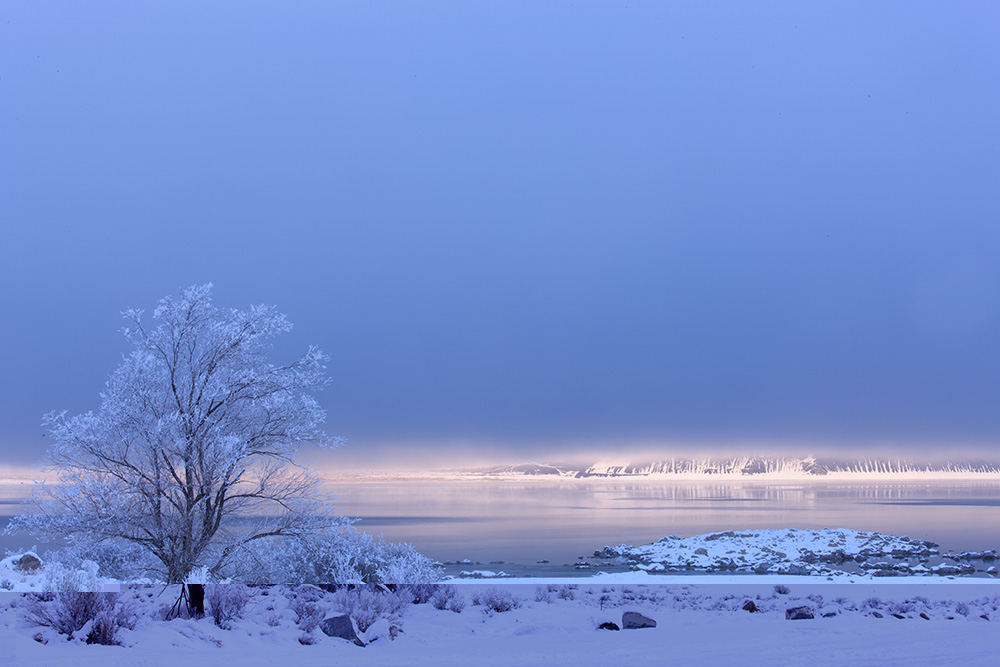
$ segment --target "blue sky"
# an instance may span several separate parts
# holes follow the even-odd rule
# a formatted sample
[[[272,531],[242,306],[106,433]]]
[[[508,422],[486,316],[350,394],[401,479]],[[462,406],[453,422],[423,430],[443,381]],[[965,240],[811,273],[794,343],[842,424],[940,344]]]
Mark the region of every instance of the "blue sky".
[[[0,198],[2,202],[0,448],[9,463],[33,463],[45,449],[40,415],[56,408],[78,412],[96,408],[102,385],[126,348],[118,312],[127,307],[146,307],[187,285],[212,281],[219,305],[277,304],[297,326],[275,350],[276,361],[318,344],[332,355],[333,386],[322,396],[332,432],[349,438],[347,457],[376,462],[444,452],[517,458],[635,446],[711,451],[735,448],[994,452],[1000,430],[1000,283],[999,8],[991,2],[686,3],[506,2],[174,3],[9,1],[0,17]]]

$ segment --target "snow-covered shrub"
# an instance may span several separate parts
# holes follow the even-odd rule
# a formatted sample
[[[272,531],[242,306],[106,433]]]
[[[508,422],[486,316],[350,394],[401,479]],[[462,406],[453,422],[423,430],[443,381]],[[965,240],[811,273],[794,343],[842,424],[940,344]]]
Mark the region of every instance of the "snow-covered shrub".
[[[441,585],[434,593],[431,597],[430,601],[433,607],[439,610],[449,610],[459,614],[465,607],[465,599],[455,586],[449,585]]]
[[[781,595],[786,595],[790,593],[790,589],[786,586],[782,584],[776,584],[774,587],[774,593]]]
[[[84,560],[79,568],[69,567],[59,562],[48,562],[42,570],[42,576],[41,585],[44,590],[64,592],[94,592],[100,590],[101,584],[98,574],[98,566],[94,561]]]
[[[969,616],[969,609],[968,605],[964,602],[958,602],[955,606],[955,612],[965,617]]]
[[[301,583],[376,584],[428,583],[438,581],[441,575],[430,559],[417,552],[411,545],[392,543],[357,530],[347,525],[300,539],[258,540],[245,546],[220,572],[220,576],[228,576],[250,584]]]
[[[323,590],[316,586],[311,584],[302,584],[292,588],[287,596],[290,599],[305,602],[316,602],[323,598],[325,594]]]
[[[711,611],[723,611],[732,612],[742,608],[742,602],[734,600],[730,598],[729,599],[725,598],[716,598],[708,600],[704,606],[705,609]]]
[[[540,586],[536,588],[535,600],[549,603],[553,602],[553,595],[563,600],[571,600],[575,599],[575,592],[579,586],[575,584],[563,585],[547,584],[544,588]]]
[[[905,614],[913,612],[916,610],[916,605],[913,600],[906,599],[901,602],[895,602],[893,601],[889,602],[886,610],[891,614]]]
[[[554,587],[550,586],[537,586],[534,599],[537,602],[541,602],[550,603],[554,602]]]
[[[145,549],[135,544],[122,540],[109,539],[101,541],[78,541],[66,547],[48,551],[44,555],[43,562],[49,563],[58,562],[70,569],[85,569],[87,561],[95,563],[101,576],[122,580],[136,580],[155,576],[159,573],[158,561]]]
[[[860,607],[862,611],[867,610],[880,610],[884,607],[884,602],[880,598],[876,597],[866,598],[861,604]]]
[[[55,595],[44,595],[28,594],[23,597],[22,604],[25,619],[30,623],[44,627],[49,627],[69,638],[75,638],[74,634],[86,629],[85,643],[118,644],[117,635],[118,628],[126,624],[126,617],[115,614],[115,605],[120,595],[113,593],[79,592],[65,592]]]
[[[9,579],[3,578],[5,579],[0,580],[0,590],[6,590],[8,591],[13,590],[13,583]]]
[[[399,586],[397,590],[401,592],[405,591],[412,596],[412,603],[417,604],[423,604],[429,602],[439,588],[439,584],[425,583],[414,583],[410,584],[403,584]]]
[[[472,605],[483,606],[486,611],[493,612],[506,612],[520,607],[521,600],[511,593],[499,587],[492,587],[482,591],[474,593],[472,599]]]
[[[315,645],[318,641],[318,639],[312,635],[308,633],[304,633],[298,638],[298,642],[303,645]]]
[[[119,627],[116,622],[115,615],[113,609],[105,609],[98,613],[94,619],[92,624],[91,629],[86,638],[86,644],[115,645],[120,645],[120,641],[118,637],[118,631]]]
[[[397,593],[381,589],[375,586],[365,585],[352,588],[341,588],[330,596],[330,601],[333,607],[350,616],[355,622],[360,630],[364,632],[380,618],[394,619],[399,616],[400,611],[408,605],[409,601],[405,595],[401,596]]]
[[[323,620],[325,615],[323,610],[316,601],[310,601],[303,599],[296,599],[291,601],[290,608],[296,615],[295,622],[304,633],[311,633]]]
[[[246,587],[240,584],[217,584],[207,586],[206,596],[212,617],[216,625],[224,629],[231,629],[231,620],[243,618],[243,613],[250,597]]]
[[[559,599],[566,600],[575,600],[575,592],[578,588],[578,585],[574,584],[558,585],[556,592]]]
[[[186,604],[177,605],[165,604],[160,604],[149,616],[156,621],[171,621],[177,619],[188,619],[192,618],[190,611]]]

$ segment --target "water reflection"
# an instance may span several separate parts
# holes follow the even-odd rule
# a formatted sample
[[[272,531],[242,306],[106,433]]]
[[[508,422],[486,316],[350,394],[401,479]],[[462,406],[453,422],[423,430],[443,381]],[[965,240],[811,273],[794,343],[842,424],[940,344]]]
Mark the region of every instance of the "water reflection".
[[[503,560],[526,563],[542,559],[571,561],[606,544],[643,544],[673,533],[682,536],[730,529],[843,527],[884,532],[935,541],[950,549],[979,549],[1000,547],[1000,482],[955,482],[769,483],[560,480],[472,480],[426,481],[336,483],[342,512],[364,518],[357,526],[373,532],[383,532],[388,539],[408,541],[433,557],[443,559]]]
[[[930,540],[952,550],[978,550],[1000,547],[1000,482],[808,482],[769,483],[582,480],[394,480],[336,482],[331,485],[339,497],[339,513],[361,517],[358,527],[393,541],[407,541],[428,555],[441,560],[471,559],[485,563],[497,560],[528,564],[543,560],[569,563],[608,544],[644,544],[674,533],[682,537],[708,532],[768,528],[854,528]],[[0,529],[6,517],[24,510],[15,503],[30,493],[30,487],[0,489]],[[23,547],[27,536],[0,537],[3,548]]]

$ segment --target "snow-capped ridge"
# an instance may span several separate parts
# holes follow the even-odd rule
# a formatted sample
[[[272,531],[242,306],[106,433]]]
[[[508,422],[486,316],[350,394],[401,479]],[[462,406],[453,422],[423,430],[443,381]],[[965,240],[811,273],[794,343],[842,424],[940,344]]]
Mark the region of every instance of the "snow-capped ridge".
[[[494,467],[477,472],[492,476],[553,476],[577,478],[622,477],[658,477],[691,478],[713,477],[740,478],[764,476],[786,478],[819,478],[829,476],[835,478],[922,477],[985,476],[1000,477],[1000,462],[960,461],[937,463],[922,462],[898,458],[878,458],[872,457],[854,458],[770,456],[745,455],[729,457],[689,457],[671,456],[642,461],[609,459],[581,465],[534,463]]]

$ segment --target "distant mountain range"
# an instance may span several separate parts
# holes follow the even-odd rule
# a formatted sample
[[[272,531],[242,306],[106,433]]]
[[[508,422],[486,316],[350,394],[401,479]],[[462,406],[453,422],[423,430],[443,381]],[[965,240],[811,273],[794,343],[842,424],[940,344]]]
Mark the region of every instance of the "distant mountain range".
[[[642,462],[624,461],[604,461],[587,464],[556,464],[534,463],[494,467],[473,471],[477,474],[492,476],[546,476],[576,478],[603,477],[709,477],[714,476],[735,477],[770,476],[780,477],[863,476],[908,475],[1000,475],[1000,462],[960,461],[941,463],[923,463],[905,459],[793,457],[738,456],[729,458],[715,457],[672,457]]]

